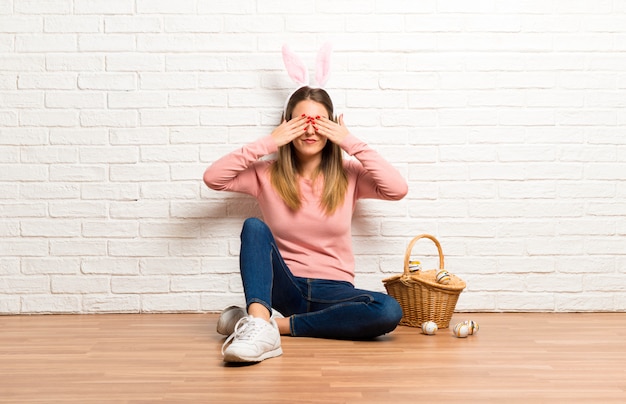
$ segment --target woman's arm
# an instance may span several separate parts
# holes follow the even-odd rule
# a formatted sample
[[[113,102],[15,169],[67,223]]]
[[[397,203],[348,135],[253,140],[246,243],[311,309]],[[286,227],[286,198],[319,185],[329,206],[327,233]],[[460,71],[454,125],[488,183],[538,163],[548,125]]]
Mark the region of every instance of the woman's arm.
[[[254,165],[260,158],[276,152],[279,147],[288,143],[302,134],[307,122],[306,117],[302,116],[281,123],[271,134],[230,153],[213,163],[204,173],[204,182],[208,187],[217,191],[228,191],[241,192],[252,195],[257,196],[260,184]]]
[[[352,164],[358,172],[357,183],[357,198],[372,198],[392,200],[400,200],[408,193],[408,185],[398,171],[373,149],[350,133],[345,124],[341,115],[338,123],[323,118],[318,120],[319,133],[335,143],[339,144],[342,149],[350,155],[355,157],[361,164]]]
[[[357,159],[360,163],[359,174],[357,180],[357,198],[372,198],[390,200],[401,200],[408,192],[408,186],[406,181],[397,170],[376,151],[370,147],[364,142],[357,138],[353,135],[349,134],[344,140],[341,145],[342,149]]]
[[[219,191],[229,191],[246,193],[255,196],[258,194],[259,186],[256,172],[253,168],[253,164],[262,157],[275,152],[277,149],[274,139],[269,135],[234,151],[224,156],[217,160],[206,169],[203,176],[204,183],[211,189]]]
[[[276,152],[279,146],[289,143],[296,137],[302,134],[306,124],[306,117],[298,117],[288,121],[284,121],[269,135],[230,153],[214,162],[204,173],[203,180],[208,187],[215,190],[241,192],[257,196],[259,191],[259,185],[258,177],[253,165],[259,158]]]

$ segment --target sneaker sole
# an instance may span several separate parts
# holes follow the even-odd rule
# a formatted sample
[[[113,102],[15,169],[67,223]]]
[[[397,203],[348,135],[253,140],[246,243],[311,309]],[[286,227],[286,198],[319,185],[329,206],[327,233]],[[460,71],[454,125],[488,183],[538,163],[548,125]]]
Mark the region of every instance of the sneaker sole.
[[[257,357],[248,357],[238,356],[231,353],[225,352],[224,355],[224,362],[260,362],[267,359],[280,356],[283,352],[281,346],[271,351],[266,352],[261,355]]]

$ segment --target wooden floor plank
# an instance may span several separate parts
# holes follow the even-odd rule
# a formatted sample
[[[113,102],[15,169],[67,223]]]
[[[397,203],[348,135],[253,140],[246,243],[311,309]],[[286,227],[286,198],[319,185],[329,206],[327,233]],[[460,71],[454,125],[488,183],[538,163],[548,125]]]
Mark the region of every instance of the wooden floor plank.
[[[0,403],[172,403],[183,402],[206,403],[353,403],[456,402],[469,400],[476,402],[548,402],[589,403],[626,402],[626,313],[455,313],[452,323],[471,318],[481,324],[479,334],[463,339],[454,338],[448,328],[433,336],[422,335],[416,328],[404,327],[374,341],[344,341],[283,337],[284,355],[252,366],[230,365],[222,363],[220,349],[224,338],[215,332],[216,314],[153,314],[14,316],[0,317]]]

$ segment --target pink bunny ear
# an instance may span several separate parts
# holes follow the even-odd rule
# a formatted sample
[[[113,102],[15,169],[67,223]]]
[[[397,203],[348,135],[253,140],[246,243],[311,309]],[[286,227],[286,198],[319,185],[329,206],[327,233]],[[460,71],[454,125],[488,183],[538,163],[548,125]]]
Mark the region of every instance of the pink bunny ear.
[[[330,76],[330,61],[331,57],[332,47],[330,43],[325,43],[320,49],[317,56],[316,63],[316,80],[319,87],[324,87],[328,80]]]
[[[308,70],[306,66],[300,58],[285,44],[282,49],[283,60],[286,68],[289,75],[298,85],[303,86],[309,84],[309,77]]]

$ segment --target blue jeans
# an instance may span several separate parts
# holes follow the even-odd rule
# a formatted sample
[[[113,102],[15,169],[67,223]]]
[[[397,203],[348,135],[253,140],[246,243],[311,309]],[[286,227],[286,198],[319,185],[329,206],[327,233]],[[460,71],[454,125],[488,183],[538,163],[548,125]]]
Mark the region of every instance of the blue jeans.
[[[402,317],[402,309],[394,298],[382,293],[357,289],[350,282],[297,277],[293,275],[282,258],[270,229],[263,221],[255,218],[248,218],[244,223],[241,236],[240,267],[247,307],[253,303],[259,303],[269,309],[274,308],[290,319],[291,336],[296,336],[341,339],[370,339],[393,331]]]

